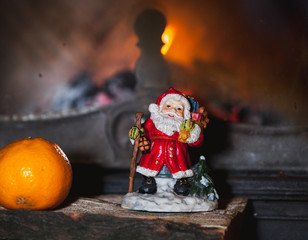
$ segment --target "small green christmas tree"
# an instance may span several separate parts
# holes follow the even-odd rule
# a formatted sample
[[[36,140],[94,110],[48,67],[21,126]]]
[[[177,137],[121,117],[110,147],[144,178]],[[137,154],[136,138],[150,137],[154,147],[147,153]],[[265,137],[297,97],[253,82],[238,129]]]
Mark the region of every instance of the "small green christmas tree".
[[[188,179],[190,186],[190,195],[206,199],[212,201],[217,200],[220,198],[219,197],[214,186],[214,183],[212,179],[209,175],[210,170],[206,164],[206,160],[204,156],[200,156],[200,159],[198,163],[193,166],[193,170],[195,174],[194,176]]]

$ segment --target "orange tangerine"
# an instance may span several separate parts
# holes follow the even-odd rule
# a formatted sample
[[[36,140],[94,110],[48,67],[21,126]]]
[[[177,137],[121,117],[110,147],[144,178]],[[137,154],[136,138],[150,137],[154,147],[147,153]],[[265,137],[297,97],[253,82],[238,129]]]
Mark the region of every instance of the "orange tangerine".
[[[69,193],[72,182],[72,170],[71,165],[66,155],[58,145],[42,138],[25,138],[13,142],[4,147],[0,151],[0,204],[6,208],[11,209],[16,209],[21,208],[37,210],[52,209],[61,204],[65,199]]]

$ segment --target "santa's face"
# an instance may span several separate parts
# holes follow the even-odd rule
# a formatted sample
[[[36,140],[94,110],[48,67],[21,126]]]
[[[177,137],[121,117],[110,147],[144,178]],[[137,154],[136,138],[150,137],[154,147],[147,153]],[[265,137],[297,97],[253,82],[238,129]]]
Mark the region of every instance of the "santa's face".
[[[180,127],[184,119],[184,113],[185,109],[183,104],[182,102],[175,99],[169,99],[159,107],[158,108],[154,108],[150,110],[151,114],[151,118],[157,129],[161,131],[170,136],[174,134],[175,132],[179,132],[180,131]]]
[[[181,101],[174,99],[169,99],[162,105],[161,109],[161,113],[163,114],[167,117],[172,118],[177,117],[184,118],[184,105]]]

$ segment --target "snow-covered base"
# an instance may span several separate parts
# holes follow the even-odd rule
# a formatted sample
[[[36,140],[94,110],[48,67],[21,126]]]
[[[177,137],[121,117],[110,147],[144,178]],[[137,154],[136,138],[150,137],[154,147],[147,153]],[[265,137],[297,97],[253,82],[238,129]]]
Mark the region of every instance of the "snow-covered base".
[[[168,178],[155,178],[157,185],[157,194],[141,194],[136,192],[132,193],[127,193],[124,197],[122,201],[121,207],[127,209],[155,212],[192,212],[211,211],[216,209],[218,205],[218,200],[211,201],[196,197],[190,196],[180,196],[174,193],[173,189],[176,179]]]

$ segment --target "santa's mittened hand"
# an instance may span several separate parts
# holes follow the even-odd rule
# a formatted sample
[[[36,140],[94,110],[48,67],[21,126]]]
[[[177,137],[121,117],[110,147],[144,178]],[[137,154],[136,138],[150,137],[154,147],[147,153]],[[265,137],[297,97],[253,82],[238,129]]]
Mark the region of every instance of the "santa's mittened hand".
[[[129,131],[129,133],[128,134],[130,139],[134,140],[139,136],[140,130],[138,127],[132,127]]]
[[[196,124],[194,128],[190,133],[190,137],[187,141],[187,143],[191,144],[197,142],[200,136],[202,130],[199,125]]]

